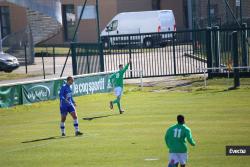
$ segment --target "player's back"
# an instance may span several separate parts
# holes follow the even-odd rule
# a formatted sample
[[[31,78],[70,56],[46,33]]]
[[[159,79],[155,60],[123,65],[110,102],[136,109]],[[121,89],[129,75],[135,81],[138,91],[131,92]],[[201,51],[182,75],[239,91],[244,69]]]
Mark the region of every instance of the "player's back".
[[[184,124],[176,124],[168,129],[166,134],[165,139],[166,143],[169,148],[169,152],[172,153],[186,153],[187,151],[186,138],[188,138],[188,140],[193,146],[194,142],[195,141],[193,141],[190,129]]]
[[[123,87],[123,77],[125,76],[123,76],[126,71],[128,68],[129,64],[127,64],[124,68],[111,75],[110,80],[111,78],[111,81],[114,85],[116,87]]]

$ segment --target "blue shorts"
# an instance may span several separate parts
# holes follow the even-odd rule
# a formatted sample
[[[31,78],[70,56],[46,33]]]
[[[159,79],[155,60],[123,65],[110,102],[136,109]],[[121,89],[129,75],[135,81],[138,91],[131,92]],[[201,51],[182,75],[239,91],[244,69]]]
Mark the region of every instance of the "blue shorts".
[[[69,113],[75,112],[75,106],[73,105],[64,105],[66,106],[61,106],[60,109],[61,115],[66,116],[67,116],[68,112]]]

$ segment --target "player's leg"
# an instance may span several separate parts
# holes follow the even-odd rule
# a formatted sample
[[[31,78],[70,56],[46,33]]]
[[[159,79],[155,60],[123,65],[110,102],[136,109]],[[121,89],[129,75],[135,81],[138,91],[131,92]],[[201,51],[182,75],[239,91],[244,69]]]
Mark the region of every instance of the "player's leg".
[[[177,153],[169,153],[169,162],[168,166],[171,167],[178,167],[178,158],[176,154]]]
[[[60,122],[61,135],[64,136],[66,135],[65,130],[65,123],[67,115],[67,113],[64,108],[60,108],[61,112],[61,124]]]
[[[179,156],[179,160],[180,164],[181,167],[185,167],[185,165],[187,161],[187,153],[181,153],[177,156]]]
[[[120,114],[121,114],[125,111],[123,109],[122,111],[121,104],[121,95],[118,97],[116,97],[120,100],[119,101],[117,104]]]
[[[74,123],[73,123],[75,130],[75,135],[78,136],[84,134],[80,132],[79,127],[77,114],[74,107],[72,106],[70,113],[73,119]]]
[[[122,114],[124,112],[121,108],[121,102],[120,104],[122,93],[122,88],[121,87],[117,87],[114,89],[116,98],[112,103],[113,104],[117,104],[120,114]]]

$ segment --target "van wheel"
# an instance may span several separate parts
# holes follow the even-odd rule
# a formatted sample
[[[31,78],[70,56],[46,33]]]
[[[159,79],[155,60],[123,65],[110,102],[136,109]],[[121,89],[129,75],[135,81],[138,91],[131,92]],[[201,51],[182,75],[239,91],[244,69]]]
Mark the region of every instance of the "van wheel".
[[[145,47],[148,48],[154,47],[153,46],[153,40],[151,38],[147,38],[143,40],[145,41],[143,42]]]

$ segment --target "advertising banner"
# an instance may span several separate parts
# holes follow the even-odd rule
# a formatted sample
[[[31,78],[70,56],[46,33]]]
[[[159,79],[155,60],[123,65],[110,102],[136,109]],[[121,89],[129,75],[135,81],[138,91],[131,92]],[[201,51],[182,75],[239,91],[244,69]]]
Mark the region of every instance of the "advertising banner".
[[[8,107],[16,105],[22,104],[22,99],[20,95],[21,95],[21,86],[19,85],[15,85],[17,86],[8,86],[0,87],[0,108]]]
[[[66,80],[58,79],[59,80],[44,81],[33,83],[25,83],[17,85],[0,87],[0,108],[9,107],[16,105],[23,104],[33,103],[43,101],[51,100],[59,98],[59,93],[62,85],[66,83]],[[75,77],[72,87],[73,92],[73,96],[79,96],[98,93],[103,93],[110,92],[112,89],[109,79],[110,73],[106,73],[104,74],[79,76]]]
[[[54,93],[54,81],[50,81],[48,82],[44,82],[32,84],[28,84],[22,85],[22,90],[23,104],[38,102],[43,101],[55,99],[56,97]]]
[[[88,94],[101,93],[110,92],[112,88],[112,87],[109,81],[109,75],[105,74],[104,75],[100,75],[92,76],[88,77],[76,78],[72,87],[73,89],[73,95],[76,96],[86,95]]]

